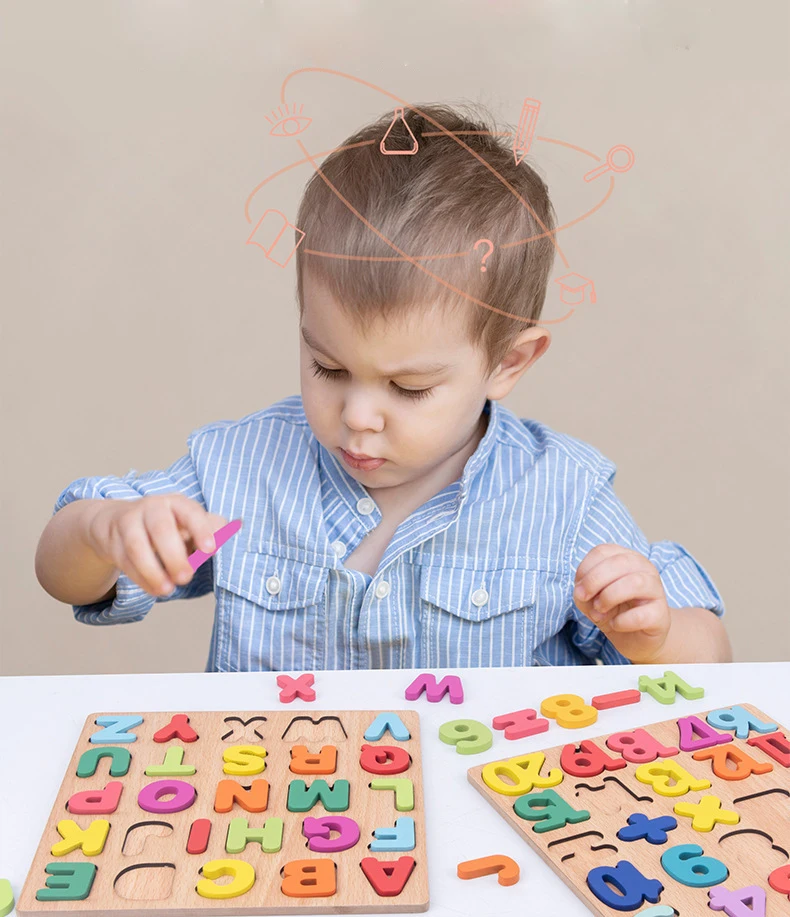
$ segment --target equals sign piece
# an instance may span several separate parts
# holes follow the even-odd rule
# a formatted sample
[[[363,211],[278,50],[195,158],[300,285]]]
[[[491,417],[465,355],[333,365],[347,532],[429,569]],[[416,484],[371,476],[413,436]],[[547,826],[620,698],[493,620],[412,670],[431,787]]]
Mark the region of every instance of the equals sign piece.
[[[592,698],[592,706],[598,710],[603,710],[626,705],[637,703],[641,700],[641,692],[637,690],[628,690],[597,696]]]

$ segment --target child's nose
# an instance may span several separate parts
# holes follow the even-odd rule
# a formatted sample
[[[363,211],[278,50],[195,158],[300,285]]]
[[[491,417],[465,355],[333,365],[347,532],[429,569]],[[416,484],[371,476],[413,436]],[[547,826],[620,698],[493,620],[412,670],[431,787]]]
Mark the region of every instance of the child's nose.
[[[360,392],[350,393],[345,397],[341,417],[344,424],[350,429],[357,431],[373,430],[378,432],[383,429],[383,416],[376,399],[373,395]]]

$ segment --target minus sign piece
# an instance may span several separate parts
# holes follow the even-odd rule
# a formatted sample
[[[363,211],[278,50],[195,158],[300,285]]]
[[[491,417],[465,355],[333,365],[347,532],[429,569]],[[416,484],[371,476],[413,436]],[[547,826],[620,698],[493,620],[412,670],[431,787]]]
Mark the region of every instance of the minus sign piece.
[[[597,696],[592,698],[592,706],[598,710],[603,710],[636,703],[640,702],[641,698],[641,692],[637,690],[628,690]]]

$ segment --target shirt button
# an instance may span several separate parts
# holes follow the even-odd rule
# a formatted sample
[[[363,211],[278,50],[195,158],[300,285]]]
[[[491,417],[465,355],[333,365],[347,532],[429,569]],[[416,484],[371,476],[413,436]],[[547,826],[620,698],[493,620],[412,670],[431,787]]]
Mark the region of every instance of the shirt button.
[[[375,590],[375,595],[379,598],[383,598],[387,596],[390,592],[391,588],[390,583],[384,580],[380,581]]]
[[[279,593],[281,588],[281,583],[280,579],[276,576],[272,576],[267,579],[266,584],[266,589],[270,594],[275,595]]]
[[[343,557],[345,554],[347,549],[345,544],[339,540],[332,543],[332,548],[335,553],[338,557]]]
[[[365,497],[367,498],[362,498],[357,502],[356,507],[359,513],[363,515],[369,515],[373,513],[375,508],[375,503],[371,498]]]
[[[474,591],[471,598],[472,602],[475,606],[479,607],[483,605],[487,602],[489,598],[489,594],[486,590],[481,588]]]

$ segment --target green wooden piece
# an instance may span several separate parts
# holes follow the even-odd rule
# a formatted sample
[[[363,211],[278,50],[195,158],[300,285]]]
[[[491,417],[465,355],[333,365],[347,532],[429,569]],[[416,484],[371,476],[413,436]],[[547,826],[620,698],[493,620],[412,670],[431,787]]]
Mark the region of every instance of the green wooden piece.
[[[535,822],[533,829],[537,834],[563,827],[567,824],[575,824],[590,819],[590,812],[585,810],[576,810],[552,789],[546,789],[518,797],[514,805],[514,810],[519,817]]]

